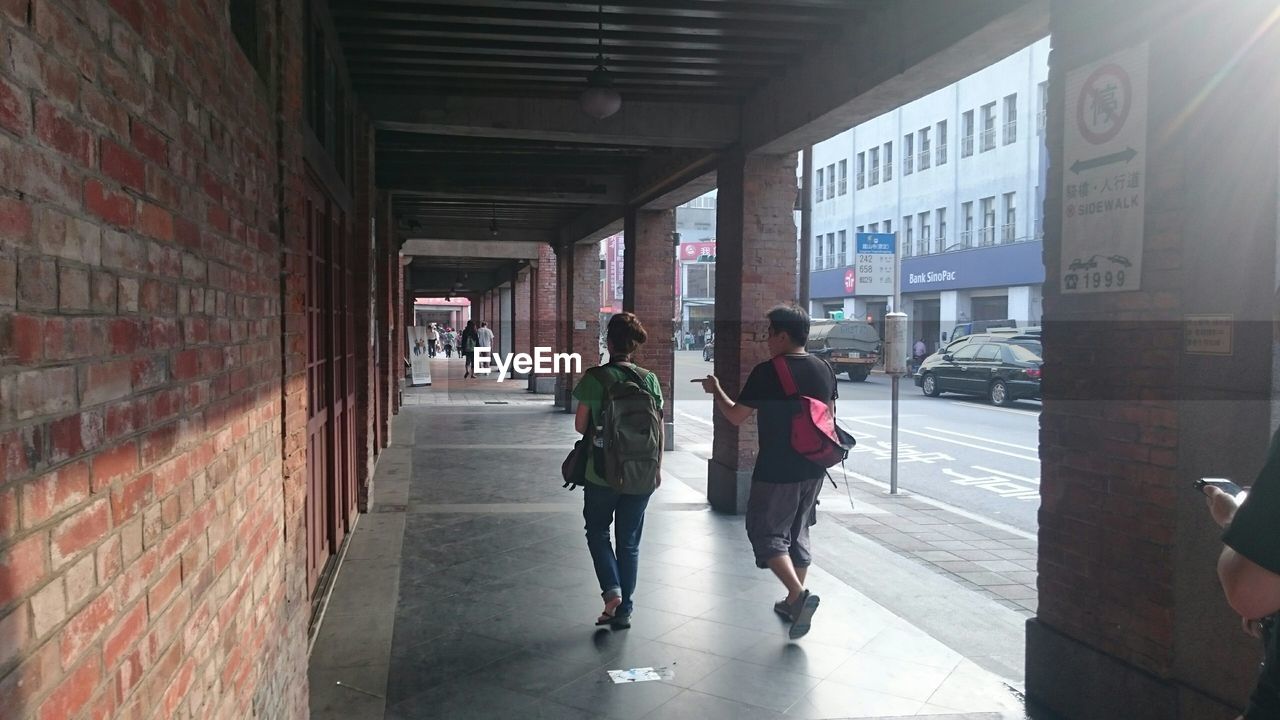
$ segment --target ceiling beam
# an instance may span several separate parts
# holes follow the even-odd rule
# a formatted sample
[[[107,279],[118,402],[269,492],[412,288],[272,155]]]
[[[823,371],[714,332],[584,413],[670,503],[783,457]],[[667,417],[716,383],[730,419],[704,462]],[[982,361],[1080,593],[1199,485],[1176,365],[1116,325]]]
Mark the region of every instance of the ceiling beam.
[[[988,0],[958,3],[951,0],[897,0],[847,22],[836,40],[815,46],[815,50],[751,96],[742,107],[742,146],[747,152],[769,154],[792,153],[949,85],[1035,42],[1049,33],[1049,0]]]
[[[365,108],[379,129],[457,136],[667,147],[722,148],[731,144],[738,138],[739,120],[738,106],[730,104],[665,103],[628,100],[624,92],[622,109],[612,117],[599,121],[586,115],[574,99],[464,96],[407,96],[399,94],[374,95],[363,98]]]
[[[512,241],[538,243],[556,243],[560,236],[554,232],[504,226],[499,222],[499,230],[496,238],[490,231],[486,223],[458,226],[434,225],[425,220],[420,228],[397,230],[397,236],[402,240],[410,238],[421,240],[466,241],[490,242],[495,241],[507,242]]]
[[[431,240],[413,237],[407,239],[402,243],[400,252],[405,255],[422,256],[468,257],[517,260],[537,260],[542,243],[536,242],[502,241],[471,242],[461,241]]]

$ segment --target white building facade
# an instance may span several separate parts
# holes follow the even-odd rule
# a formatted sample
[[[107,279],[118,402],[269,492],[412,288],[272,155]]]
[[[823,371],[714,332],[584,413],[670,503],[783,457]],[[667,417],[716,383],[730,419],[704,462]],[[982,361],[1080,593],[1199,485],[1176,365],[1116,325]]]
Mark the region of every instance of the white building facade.
[[[858,293],[853,257],[856,233],[895,233],[901,261],[898,284],[914,338],[924,339],[931,349],[959,322],[1014,318],[1020,325],[1039,324],[1044,273],[1040,248],[1045,159],[1044,129],[1049,45],[1048,37],[954,84],[870,120],[814,146],[811,263],[811,315],[823,318],[840,311],[848,318],[864,317],[879,325],[893,298]]]

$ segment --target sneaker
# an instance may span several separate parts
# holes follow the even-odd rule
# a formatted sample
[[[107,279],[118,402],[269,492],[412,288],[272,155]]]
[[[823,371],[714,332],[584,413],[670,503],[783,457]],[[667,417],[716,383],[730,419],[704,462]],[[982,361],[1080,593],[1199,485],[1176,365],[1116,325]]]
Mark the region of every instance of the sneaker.
[[[631,628],[631,615],[627,615],[617,614],[609,624],[612,630],[623,630]]]
[[[776,602],[773,607],[774,612],[790,622],[792,619],[791,609],[785,598],[784,599]]]
[[[789,633],[789,637],[794,640],[802,637],[810,631],[812,618],[820,603],[820,597],[805,590],[798,600],[790,609],[793,620]]]

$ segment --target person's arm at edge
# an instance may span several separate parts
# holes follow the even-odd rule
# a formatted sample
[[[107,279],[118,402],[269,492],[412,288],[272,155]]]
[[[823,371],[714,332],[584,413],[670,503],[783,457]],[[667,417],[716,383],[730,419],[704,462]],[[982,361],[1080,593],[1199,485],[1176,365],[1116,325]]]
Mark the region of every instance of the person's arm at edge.
[[[705,378],[691,380],[702,384],[705,391],[713,395],[714,403],[727,420],[735,426],[740,426],[751,416],[755,409],[739,402],[735,402],[729,398],[720,385],[718,379],[713,375],[709,375]]]
[[[577,409],[575,417],[575,428],[578,433],[585,435],[590,424],[591,416],[591,411],[589,406],[584,403],[580,403]]]
[[[1280,576],[1246,557],[1227,545],[1220,555],[1217,567],[1219,578],[1229,605],[1241,616],[1248,619],[1258,619],[1280,611]],[[1208,488],[1206,492],[1215,519],[1224,527],[1233,522],[1236,508],[1236,499],[1216,488]]]

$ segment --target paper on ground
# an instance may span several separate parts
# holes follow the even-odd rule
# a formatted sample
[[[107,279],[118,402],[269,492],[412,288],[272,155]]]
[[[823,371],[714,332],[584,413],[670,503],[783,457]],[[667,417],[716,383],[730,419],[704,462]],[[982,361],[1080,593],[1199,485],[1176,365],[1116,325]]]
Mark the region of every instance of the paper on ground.
[[[658,668],[647,667],[622,670],[611,670],[607,672],[615,684],[640,682],[670,679],[674,678],[674,672],[667,668]]]

